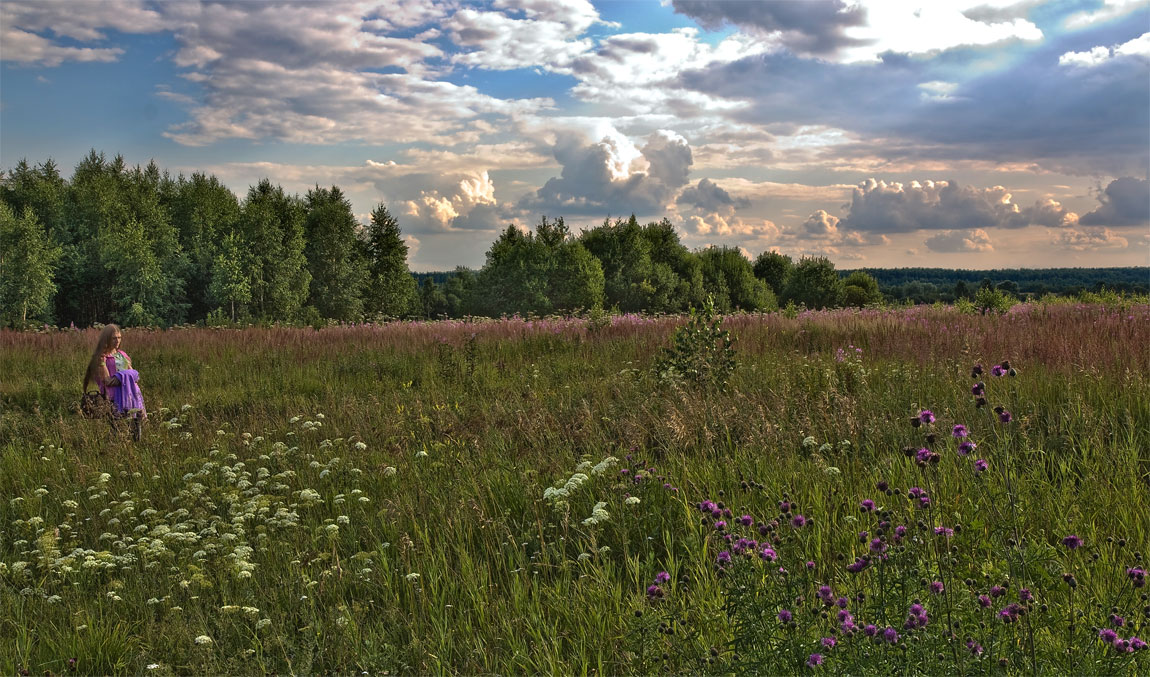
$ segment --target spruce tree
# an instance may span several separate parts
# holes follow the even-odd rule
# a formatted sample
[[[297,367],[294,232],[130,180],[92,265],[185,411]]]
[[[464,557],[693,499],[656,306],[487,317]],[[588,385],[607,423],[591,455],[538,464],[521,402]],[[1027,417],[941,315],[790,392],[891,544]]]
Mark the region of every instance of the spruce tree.
[[[365,239],[365,254],[368,264],[368,277],[364,299],[364,310],[369,316],[380,315],[388,317],[401,317],[408,314],[418,302],[418,292],[415,280],[410,273],[407,262],[408,246],[404,241],[397,221],[383,204],[379,204],[372,212]]]
[[[22,215],[18,218],[7,203],[0,201],[0,325],[21,328],[32,322],[51,320],[51,304],[56,287],[53,281],[54,267],[60,256],[60,248],[49,238],[45,229],[30,208],[25,208]]]

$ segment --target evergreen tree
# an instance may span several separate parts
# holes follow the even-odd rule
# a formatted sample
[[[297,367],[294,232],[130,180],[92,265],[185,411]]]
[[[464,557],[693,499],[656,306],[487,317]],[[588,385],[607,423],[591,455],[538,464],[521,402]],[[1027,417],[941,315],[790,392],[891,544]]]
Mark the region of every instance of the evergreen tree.
[[[964,298],[968,299],[971,298],[972,294],[966,281],[960,280],[955,284],[954,293],[955,299]]]
[[[418,290],[407,264],[408,247],[402,238],[398,222],[381,203],[371,212],[371,219],[366,231],[365,255],[368,265],[368,277],[364,302],[364,310],[369,315],[381,315],[391,317],[401,317],[408,314],[417,302]]]
[[[6,202],[0,200],[0,326],[23,328],[32,322],[45,322],[51,320],[51,302],[56,289],[53,279],[54,267],[61,254],[60,248],[50,238],[30,207],[24,209],[22,216],[18,218]]]
[[[324,317],[344,321],[353,321],[363,316],[363,290],[368,271],[362,258],[358,230],[350,202],[336,186],[326,190],[317,186],[305,198],[307,212],[304,224],[308,270],[311,275],[309,301]]]

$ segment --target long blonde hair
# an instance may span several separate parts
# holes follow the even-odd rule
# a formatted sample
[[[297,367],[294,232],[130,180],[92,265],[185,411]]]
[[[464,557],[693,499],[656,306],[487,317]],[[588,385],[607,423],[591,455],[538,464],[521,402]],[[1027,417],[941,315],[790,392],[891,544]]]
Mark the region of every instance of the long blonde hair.
[[[114,335],[121,330],[116,324],[109,324],[104,326],[100,333],[93,353],[89,362],[83,382],[83,391],[87,391],[89,383],[95,380],[98,384],[101,380],[106,380],[108,376],[106,364],[103,357],[111,352],[114,341]],[[97,378],[102,375],[103,379]]]

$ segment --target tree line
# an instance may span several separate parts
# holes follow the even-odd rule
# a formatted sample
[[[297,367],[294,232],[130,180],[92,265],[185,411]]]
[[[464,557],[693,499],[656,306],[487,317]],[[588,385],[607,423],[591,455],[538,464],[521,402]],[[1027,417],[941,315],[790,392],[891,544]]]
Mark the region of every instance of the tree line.
[[[300,197],[264,179],[239,198],[213,175],[172,176],[154,163],[129,168],[120,155],[110,159],[93,150],[78,163],[69,181],[51,159],[34,166],[23,160],[0,178],[0,326],[20,327],[44,323],[84,326],[112,321],[128,326],[168,326],[187,323],[222,324],[239,321],[309,323],[445,316],[575,313],[604,307],[622,312],[678,313],[712,300],[717,311],[770,311],[787,304],[816,308],[871,305],[898,299],[876,279],[885,271],[838,271],[826,257],[804,257],[797,262],[777,252],[764,252],[751,262],[735,247],[711,247],[691,252],[668,219],[641,224],[632,216],[573,233],[562,219],[543,219],[530,231],[509,225],[491,245],[481,269],[413,275],[407,267],[408,250],[397,221],[384,204],[376,205],[366,226],[357,222],[349,200],[338,187],[315,187]],[[938,285],[911,280],[895,291],[914,293],[913,285]],[[951,298],[974,292],[955,285]]]

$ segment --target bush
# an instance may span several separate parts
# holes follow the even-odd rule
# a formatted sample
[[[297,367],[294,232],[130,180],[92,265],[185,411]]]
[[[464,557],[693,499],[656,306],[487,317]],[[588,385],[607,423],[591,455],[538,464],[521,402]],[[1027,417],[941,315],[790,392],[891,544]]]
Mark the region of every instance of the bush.
[[[676,330],[672,340],[672,345],[665,349],[655,366],[656,375],[665,382],[682,383],[725,390],[736,365],[733,341],[728,331],[720,328],[721,318],[715,317],[713,299],[709,296],[700,313],[692,308],[690,319],[686,325]]]
[[[1007,312],[1017,301],[1009,294],[999,289],[988,287],[982,287],[976,292],[974,300],[974,306],[983,314],[990,312],[1001,314]]]

